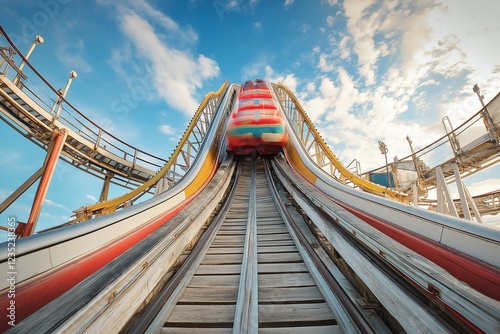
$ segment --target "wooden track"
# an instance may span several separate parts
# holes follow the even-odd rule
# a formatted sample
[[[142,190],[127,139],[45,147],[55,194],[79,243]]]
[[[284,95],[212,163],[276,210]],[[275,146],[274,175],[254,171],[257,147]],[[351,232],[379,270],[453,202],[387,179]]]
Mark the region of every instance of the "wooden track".
[[[200,333],[215,332],[219,333],[232,332],[239,295],[239,287],[246,236],[250,225],[248,212],[252,210],[251,196],[255,196],[258,279],[255,283],[258,288],[258,322],[259,332],[270,333],[289,333],[311,331],[315,333],[333,333],[341,331],[333,314],[305,265],[284,222],[280,216],[269,190],[262,164],[257,165],[254,184],[250,176],[254,163],[246,162],[243,168],[241,181],[238,186],[234,200],[218,233],[211,244],[202,261],[175,304],[171,301],[166,303],[173,303],[171,311],[163,316],[161,333]]]

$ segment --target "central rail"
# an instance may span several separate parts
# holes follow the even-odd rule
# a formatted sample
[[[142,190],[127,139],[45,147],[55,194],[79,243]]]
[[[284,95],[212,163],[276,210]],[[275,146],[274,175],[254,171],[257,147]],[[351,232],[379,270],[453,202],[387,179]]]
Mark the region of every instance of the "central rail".
[[[151,322],[142,318],[128,328],[128,332],[157,332],[162,330],[166,332],[188,330],[192,333],[211,331],[221,332],[256,333],[265,329],[286,332],[293,330],[326,333],[345,330],[336,315],[338,311],[332,308],[335,302],[326,299],[317,283],[317,278],[310,272],[303,256],[299,251],[274,199],[262,163],[246,161],[243,165],[233,198],[228,200],[227,211],[222,210],[223,218],[219,221],[220,226],[214,229],[213,235],[207,238],[203,251],[196,252],[198,259],[188,264],[199,263],[181,282],[172,281],[176,288],[165,286],[173,292]],[[152,315],[145,312],[144,317],[151,317]]]
[[[475,291],[426,259],[385,235],[343,208],[296,174],[278,156],[269,165],[266,160],[242,160],[235,166],[231,160],[224,163],[208,186],[193,201],[191,207],[181,211],[144,240],[60,297],[33,314],[9,331],[13,333],[36,332],[100,332],[157,333],[163,332],[216,333],[314,333],[429,332],[498,332],[498,302]]]

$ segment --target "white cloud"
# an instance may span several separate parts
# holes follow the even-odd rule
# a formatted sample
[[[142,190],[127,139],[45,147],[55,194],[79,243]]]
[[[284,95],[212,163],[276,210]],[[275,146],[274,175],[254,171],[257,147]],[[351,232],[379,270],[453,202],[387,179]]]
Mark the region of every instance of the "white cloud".
[[[202,88],[205,80],[217,77],[220,73],[220,69],[216,61],[202,54],[194,55],[187,49],[176,48],[171,44],[182,43],[193,43],[198,39],[198,35],[189,27],[181,27],[169,17],[153,8],[143,0],[133,1],[132,9],[127,8],[123,5],[117,5],[119,27],[130,42],[132,47],[125,45],[122,49],[114,52],[112,61],[115,70],[126,78],[133,78],[130,73],[135,74],[139,78],[147,78],[149,88],[141,90],[146,94],[143,99],[150,100],[154,98],[163,100],[170,106],[190,116],[196,111],[199,103],[196,93],[197,89]],[[155,94],[151,95],[151,83]],[[136,85],[138,80],[133,80]]]
[[[168,135],[174,135],[176,133],[175,129],[168,125],[164,124],[162,125],[160,125],[159,128],[158,128],[161,133]]]
[[[235,10],[240,6],[239,1],[235,0],[231,0],[227,2],[226,7],[227,10]]]
[[[500,188],[500,178],[496,177],[498,178],[491,178],[472,183],[472,184],[468,185],[467,188],[472,196],[476,196],[481,195],[488,193],[492,191],[492,185],[496,185],[497,189],[496,188],[497,191],[499,186]]]
[[[63,205],[59,203],[57,203],[51,200],[46,198],[44,201],[44,205],[55,208],[64,210],[70,212],[72,212],[73,211],[69,209]]]
[[[59,61],[63,64],[68,68],[73,69],[78,72],[87,73],[92,71],[92,67],[85,58],[84,54],[85,48],[84,43],[82,39],[79,39],[70,43],[63,43],[58,46],[56,54]]]
[[[375,83],[375,65],[379,55],[375,45],[374,36],[379,24],[378,19],[377,21],[378,16],[376,12],[370,15],[367,10],[376,2],[373,0],[365,0],[361,1],[353,0],[348,0],[344,2],[344,9],[347,20],[347,28],[353,38],[354,44],[354,50],[357,54],[360,73],[366,80],[366,84],[370,85]]]
[[[2,154],[0,157],[0,165],[5,164],[15,164],[16,162],[20,160],[21,156],[22,156],[20,152],[6,151],[4,152],[2,152]]]
[[[318,66],[321,71],[326,72],[330,72],[334,70],[335,68],[334,64],[331,62],[329,60],[326,54],[321,54],[320,57]]]
[[[262,22],[255,22],[254,25],[254,29],[258,31],[261,31],[262,29]]]
[[[427,21],[432,33],[431,39],[427,43],[429,47],[441,48],[440,43],[453,41],[449,48],[454,48],[457,56],[461,57],[470,71],[468,85],[472,85],[476,82],[484,86],[485,92],[493,94],[500,90],[500,73],[494,73],[500,62],[497,55],[500,51],[500,44],[492,42],[500,37],[500,26],[497,15],[500,11],[500,2],[484,0],[470,1],[461,1],[439,0],[440,6],[434,7],[427,17]]]
[[[377,140],[385,141],[389,149],[389,155],[405,156],[410,151],[405,136],[410,135],[416,145],[421,147],[444,134],[441,118],[447,114],[455,127],[479,110],[479,102],[472,92],[472,77],[488,86],[483,90],[492,97],[500,88],[500,61],[495,56],[500,49],[497,43],[491,43],[500,33],[500,25],[495,18],[496,14],[484,3],[472,4],[461,1],[442,0],[439,4],[429,1],[400,1],[348,0],[343,3],[347,32],[330,29],[328,36],[329,45],[314,48],[311,57],[316,60],[316,68],[322,74],[302,81],[296,94],[304,108],[327,141],[334,146],[334,151],[347,164],[354,158],[360,159],[364,170],[382,165],[384,161],[377,147]],[[419,125],[418,118],[425,119],[426,126]],[[482,51],[488,51],[488,56],[480,57]]]
[[[284,6],[286,7],[294,3],[296,1],[294,0],[285,0],[285,2]]]
[[[340,51],[340,58],[345,60],[345,59],[349,58],[349,57],[351,53],[350,45],[351,38],[347,36],[344,36],[341,40],[338,46],[338,47]]]
[[[334,17],[330,15],[329,15],[326,20],[328,25],[330,28],[333,27],[334,19]]]
[[[253,78],[269,78],[273,75],[273,71],[268,65],[271,61],[272,58],[267,55],[258,56],[256,61],[250,64],[243,66],[242,71],[242,79],[247,80]],[[271,69],[271,72],[268,71]]]
[[[282,83],[293,91],[295,91],[298,84],[298,80],[295,76],[294,74],[280,75],[276,75],[273,70],[269,67],[266,68],[267,73],[266,77],[270,79],[271,81],[276,83],[280,82]]]
[[[136,8],[138,13],[143,13],[152,19],[165,29],[165,31],[171,34],[181,38],[186,41],[193,42],[198,40],[198,34],[189,26],[180,27],[178,23],[160,11],[152,7],[150,4],[143,0],[137,0],[130,3]]]
[[[94,196],[89,194],[85,194],[85,197],[93,202],[97,202],[97,198]]]

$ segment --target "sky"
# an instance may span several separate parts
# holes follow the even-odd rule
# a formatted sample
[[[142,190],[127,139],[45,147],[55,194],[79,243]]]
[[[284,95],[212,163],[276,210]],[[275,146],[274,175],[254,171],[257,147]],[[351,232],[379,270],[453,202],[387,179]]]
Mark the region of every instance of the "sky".
[[[318,130],[344,165],[357,158],[363,172],[384,165],[385,161],[378,148],[378,141],[384,141],[388,148],[388,158],[407,156],[411,152],[405,136],[410,135],[415,149],[423,147],[445,134],[441,119],[446,115],[455,128],[480,109],[480,102],[471,89],[477,82],[487,103],[500,91],[500,22],[497,16],[500,11],[500,2],[493,0],[248,0],[122,0],[32,0],[22,1],[0,0],[0,23],[21,51],[27,51],[37,33],[44,38],[44,43],[37,46],[30,58],[31,62],[55,88],[64,88],[70,71],[75,70],[78,74],[66,96],[79,110],[111,133],[130,144],[161,157],[168,159],[205,94],[218,89],[223,82],[238,83],[257,78],[268,78],[274,82],[282,82],[293,91]],[[100,193],[102,182],[59,161],[36,230],[58,225],[68,220],[73,210],[96,201]],[[4,199],[42,165],[45,153],[2,122],[0,126],[0,200]],[[500,165],[464,180],[473,195],[500,188]],[[36,189],[32,187],[0,217],[3,226],[11,215],[26,222]],[[121,195],[125,189],[111,188],[110,197]],[[498,223],[500,217],[494,216],[490,220]]]

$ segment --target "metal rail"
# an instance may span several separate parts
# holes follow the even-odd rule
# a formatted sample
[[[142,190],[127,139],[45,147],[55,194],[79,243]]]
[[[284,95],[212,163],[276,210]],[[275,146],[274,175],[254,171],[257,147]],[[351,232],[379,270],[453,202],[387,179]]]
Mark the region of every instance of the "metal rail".
[[[277,186],[279,194],[273,197],[269,177],[264,175],[262,164],[253,162],[247,161],[244,165],[239,179],[235,183],[233,200],[226,199],[228,175],[214,182],[198,197],[190,208],[165,224],[158,231],[74,288],[15,327],[12,332],[22,332],[36,327],[39,332],[54,331],[84,332],[118,330],[128,332],[182,330],[193,333],[210,331],[221,332],[291,331],[312,331],[322,333],[337,331],[352,332],[387,332],[391,331],[468,332],[479,330],[494,331],[498,329],[498,305],[449,276],[445,271],[373,229],[330,201],[315,188],[300,192],[294,184],[298,181],[285,178],[280,166],[274,163],[275,172],[282,184]],[[274,198],[285,199],[286,205],[277,205]],[[249,279],[241,280],[241,272],[245,270]],[[242,284],[253,292],[245,296]],[[317,233],[315,238],[309,230],[308,223]],[[254,228],[248,229],[253,220],[251,212],[255,215]],[[183,262],[184,266],[177,270],[174,264]],[[297,211],[292,207],[294,201],[301,207]],[[257,256],[257,269],[251,257]],[[241,312],[236,312],[238,304],[242,305]],[[253,196],[256,206],[249,205]],[[200,233],[202,242],[195,243]],[[213,219],[215,209],[219,217]],[[222,203],[229,209],[220,208]]]
[[[146,308],[129,321],[129,325],[124,330],[124,332],[135,333],[144,333],[148,328],[158,326],[157,322],[152,326],[154,320],[158,321],[160,319],[157,316],[161,311],[167,301],[185,278],[193,269],[199,265],[202,255],[206,254],[207,249],[213,240],[216,234],[219,230],[227,214],[229,208],[235,196],[236,187],[232,186],[230,191],[218,213],[214,217],[206,231],[200,238],[191,251],[190,254],[175,273],[168,283],[148,305]],[[235,172],[234,179],[235,184],[239,183],[242,168],[238,167]]]
[[[406,193],[413,200],[414,204],[431,210],[462,217],[471,220],[473,214],[476,221],[482,222],[481,216],[498,213],[500,209],[499,205],[490,205],[491,200],[483,196],[471,197],[459,190],[459,201],[446,200],[438,195],[443,191],[448,191],[446,184],[455,183],[458,187],[462,187],[462,179],[490,167],[500,162],[500,124],[498,120],[500,113],[499,103],[500,99],[500,92],[485,106],[480,96],[482,106],[484,107],[454,129],[447,115],[442,120],[444,126],[445,134],[417,151],[413,151],[412,140],[407,136],[410,147],[412,153],[389,164],[364,173],[363,177],[370,179],[373,174],[387,174],[390,167],[394,182],[394,189]],[[427,198],[428,192],[434,189],[438,194],[437,205]],[[492,183],[490,191],[498,191]],[[465,206],[465,201],[470,202]],[[483,134],[478,136],[478,132]],[[464,141],[460,144],[460,139]]]
[[[364,281],[373,293],[388,310],[388,314],[403,314],[408,307],[407,319],[401,323],[408,332],[423,330],[424,326],[436,326],[431,332],[441,327],[441,331],[476,332],[482,330],[487,332],[498,330],[500,303],[470,288],[468,284],[461,282],[437,265],[413,252],[394,240],[373,228],[366,222],[352,215],[335,201],[305,182],[294,174],[287,165],[272,162],[279,178],[300,206],[305,209],[305,213],[341,257],[345,261],[350,265],[360,280]],[[363,257],[367,259],[363,268],[356,262]],[[492,295],[498,295],[498,285]],[[392,296],[387,296],[387,291],[391,291]],[[396,310],[393,305],[399,305]],[[427,322],[424,317],[429,317]],[[415,244],[418,238],[414,238]],[[438,251],[437,247],[432,251]]]
[[[56,90],[27,60],[12,42],[0,25],[0,36],[4,37],[12,51],[12,55],[7,55],[3,50],[0,55],[9,64],[0,75],[0,118],[17,131],[45,150],[49,148],[51,134],[59,129],[67,129],[68,135],[61,153],[61,159],[87,172],[104,180],[103,191],[99,203],[84,206],[74,211],[76,217],[71,223],[77,222],[114,212],[118,209],[130,206],[146,193],[159,194],[174,185],[184,176],[198,154],[224,95],[229,85],[227,81],[223,83],[217,92],[211,92],[206,95],[192,119],[178,145],[168,160],[157,157],[130,145],[107,132],[71,104],[60,90]],[[45,102],[27,86],[28,82],[32,86],[36,85],[32,79],[39,79],[45,88],[56,97],[55,105],[61,106],[61,113],[56,115],[50,109],[50,103]],[[8,74],[9,70],[14,69],[17,78],[20,71],[13,59],[14,55],[19,56],[22,61],[34,74],[31,79],[23,73],[21,77],[23,81],[12,81]],[[107,200],[107,190],[111,182],[132,190],[127,193],[111,200]],[[228,109],[220,112],[229,112],[231,105],[229,103]]]
[[[126,187],[134,187],[148,180],[166,162],[164,158],[158,157],[135,147],[116,137],[97,124],[74,106],[63,95],[62,91],[55,88],[44,78],[24,56],[10,38],[1,25],[0,36],[4,37],[11,52],[9,57],[3,50],[0,55],[9,65],[0,76],[2,119],[17,131],[42,148],[46,149],[48,145],[47,139],[53,130],[60,128],[67,128],[70,132],[64,152],[64,160],[81,169],[93,175],[104,179],[107,172],[114,176],[113,183]],[[47,102],[43,100],[26,85],[27,81],[34,85],[34,79],[39,79],[44,86],[60,105],[64,104],[61,115],[56,120],[49,110],[53,101]],[[21,72],[12,57],[17,56],[33,73],[33,79]],[[11,69],[23,79],[17,84],[10,80],[8,73]]]
[[[161,301],[153,300],[151,311],[148,306],[139,319],[132,321],[126,332],[143,332],[152,333],[161,330],[180,330],[189,328],[192,333],[203,332],[210,328],[221,332],[252,333],[268,328],[287,330],[312,330],[326,333],[338,328],[348,332],[374,332],[366,319],[338,283],[334,291],[328,283],[321,287],[323,278],[331,284],[334,280],[299,229],[291,230],[287,227],[292,219],[281,204],[279,211],[277,205],[281,200],[270,185],[271,179],[265,172],[261,162],[244,162],[242,177],[235,182],[236,193],[226,202],[227,212],[223,209],[203,238],[204,243],[196,246],[190,254],[197,259],[188,260],[175,276],[180,278],[171,280],[160,293]],[[331,296],[332,292],[345,295],[341,298],[343,307],[339,307],[337,297]],[[311,263],[314,268],[323,265],[320,275],[315,269],[306,269]],[[307,247],[308,251],[299,255],[297,247]],[[293,240],[298,234],[301,241],[297,246]],[[159,312],[160,303],[164,303]],[[157,312],[156,318],[150,318]]]
[[[287,209],[284,203],[279,196],[279,193],[273,180],[271,174],[269,164],[266,160],[265,166],[266,172],[266,177],[270,186],[272,195],[275,202],[278,206],[281,215],[291,229],[290,231],[304,249],[310,259],[321,275],[321,278],[324,279],[328,287],[334,294],[346,312],[346,314],[354,325],[357,331],[363,333],[375,333],[373,329],[358,307],[353,303],[348,294],[331,273],[323,262],[318,254],[314,250],[312,246],[297,223],[296,223]]]
[[[365,191],[404,202],[408,201],[407,195],[399,193],[390,189],[371,182],[353,173],[341,163],[321,137],[291,90],[281,83],[273,84],[274,91],[288,119],[291,126],[300,140],[304,148],[319,167],[336,179],[345,184],[354,187],[358,187]]]
[[[76,221],[81,221],[90,219],[96,216],[101,216],[115,211],[120,208],[126,207],[131,205],[139,198],[148,192],[151,188],[156,187],[155,194],[156,196],[174,185],[183,177],[192,165],[198,154],[217,112],[227,114],[232,106],[232,96],[228,97],[224,110],[219,110],[219,108],[228,88],[228,83],[227,81],[222,84],[217,92],[211,92],[206,95],[192,119],[176,148],[166,163],[156,174],[143,184],[132,191],[111,200],[81,207],[81,208],[74,211],[76,215]],[[222,133],[222,124],[214,124],[219,128],[218,132]],[[234,88],[228,94],[234,94]]]

